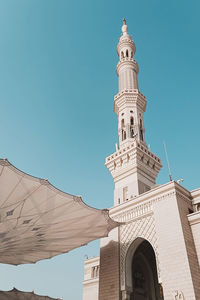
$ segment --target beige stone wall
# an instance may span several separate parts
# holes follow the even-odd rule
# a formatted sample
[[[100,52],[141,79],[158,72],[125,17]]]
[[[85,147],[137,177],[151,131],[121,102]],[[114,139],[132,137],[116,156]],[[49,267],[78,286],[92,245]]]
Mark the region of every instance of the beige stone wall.
[[[188,216],[188,218],[191,228],[195,245],[197,255],[199,264],[200,267],[200,211],[198,211]]]
[[[200,267],[200,222],[199,224],[195,224],[191,226],[194,239],[196,249],[199,265]]]
[[[84,271],[83,290],[83,295],[82,299],[85,300],[98,300],[99,279],[99,257],[93,257],[91,258],[87,258],[84,262]]]
[[[101,246],[99,300],[117,300],[122,298],[129,299],[129,293],[131,293],[130,285],[127,280],[132,277],[131,273],[127,275],[127,269],[126,262],[128,249],[137,238],[143,238],[149,241],[153,247],[155,252],[158,272],[158,278],[163,287],[164,295],[164,300],[171,300],[183,295],[184,299],[193,300],[200,300],[200,274],[198,258],[200,262],[200,212],[188,215],[189,211],[192,207],[191,196],[190,192],[186,190],[175,182],[172,182],[162,186],[159,186],[152,190],[129,201],[111,209],[110,213],[112,218],[126,223],[119,228],[112,231],[108,238],[102,239]],[[199,216],[197,220],[196,214]]]
[[[101,239],[100,262],[100,267],[99,290],[99,300],[119,300],[120,295],[119,282],[120,275],[119,274],[119,252],[118,231],[118,227],[110,232],[109,236],[110,237]]]
[[[187,215],[192,209],[191,202],[188,198],[188,200],[179,193],[177,195],[177,200],[182,226],[182,227],[185,243],[190,270],[193,283],[194,290],[196,297],[196,299],[200,299],[200,271],[196,250],[192,233],[191,228],[189,224]],[[200,234],[199,232],[199,236],[200,238]]]
[[[184,200],[177,197],[175,191],[174,191],[160,201],[156,202],[154,208],[154,212],[158,246],[160,269],[160,274],[164,292],[164,300],[172,300],[172,295],[177,291],[183,292],[185,299],[194,300],[200,299],[200,294],[197,293],[198,289],[196,278],[197,272],[194,266],[195,264],[195,252],[194,245],[188,222],[186,223],[189,204]],[[190,274],[192,270],[193,275]]]
[[[85,285],[84,283],[83,286],[83,298],[81,299],[86,300],[98,300],[98,291],[99,287],[98,280],[93,281],[95,282],[90,282],[90,283]]]

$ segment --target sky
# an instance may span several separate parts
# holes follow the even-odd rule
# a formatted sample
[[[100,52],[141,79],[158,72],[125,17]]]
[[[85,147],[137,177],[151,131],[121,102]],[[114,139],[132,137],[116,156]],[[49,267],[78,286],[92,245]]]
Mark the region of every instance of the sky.
[[[163,166],[157,180],[158,185],[169,181],[167,165],[162,141],[166,142],[173,180],[184,178],[183,186],[190,190],[200,187],[199,173],[200,167],[199,151],[200,147],[199,129],[200,99],[199,93],[200,81],[200,20],[199,16],[200,4],[199,0],[170,0],[166,1],[156,0],[97,0],[0,0],[0,158],[6,158],[19,169],[37,177],[46,178],[55,186],[66,192],[77,195],[81,195],[87,204],[97,208],[107,208],[113,206],[113,179],[104,165],[106,157],[115,151],[115,144],[118,140],[117,133],[117,117],[113,111],[113,97],[117,92],[116,65],[118,61],[116,47],[121,34],[122,18],[126,18],[129,31],[136,45],[135,58],[139,65],[139,89],[147,97],[147,108],[144,116],[146,140],[155,154],[161,158]],[[84,255],[94,256],[99,254],[99,241],[95,241],[86,246],[60,256],[31,265],[13,266],[0,264],[1,281],[0,290],[8,290],[15,287],[19,289],[53,297],[78,300],[82,298],[82,288]]]

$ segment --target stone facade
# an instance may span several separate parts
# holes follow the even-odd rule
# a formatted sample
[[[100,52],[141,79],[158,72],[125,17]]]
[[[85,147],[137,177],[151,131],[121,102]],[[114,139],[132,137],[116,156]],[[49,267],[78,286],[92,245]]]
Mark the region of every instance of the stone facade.
[[[98,299],[99,279],[99,262],[100,258],[98,257],[94,257],[89,259],[87,258],[85,259],[84,266],[84,272],[83,291],[83,300],[89,300]]]
[[[146,106],[146,98],[139,90],[137,77],[138,65],[134,58],[135,50],[135,45],[128,33],[128,28],[124,19],[121,36],[117,49],[119,57],[119,62],[117,66],[117,72],[119,79],[119,92],[114,98],[114,110],[118,116],[118,124],[119,144],[116,148],[116,152],[106,158],[105,164],[113,177],[115,186],[114,195],[114,205],[110,210],[110,215],[113,219],[122,223],[120,227],[111,231],[108,237],[101,239],[100,250],[100,271],[97,279],[98,291],[92,295],[92,288],[87,287],[87,292],[90,288],[90,296],[82,299],[105,300],[142,300],[146,299],[157,300],[200,300],[200,189],[191,192],[187,190],[177,182],[171,181],[163,185],[155,185],[157,174],[162,166],[159,158],[148,149],[145,142],[145,132],[143,116]],[[93,261],[89,259],[85,263],[85,269]],[[86,293],[85,280],[84,281],[83,296]]]

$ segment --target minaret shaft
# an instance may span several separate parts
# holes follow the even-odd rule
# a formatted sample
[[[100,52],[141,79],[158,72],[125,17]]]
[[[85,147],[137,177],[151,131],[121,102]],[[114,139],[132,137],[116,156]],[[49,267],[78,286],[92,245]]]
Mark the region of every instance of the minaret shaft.
[[[120,38],[117,48],[117,52],[119,57],[119,61],[117,65],[117,74],[119,78],[119,92],[114,98],[114,110],[118,117],[119,150],[110,156],[106,158],[106,164],[113,177],[115,185],[114,199],[115,205],[119,204],[132,198],[148,190],[155,184],[155,180],[161,167],[160,159],[148,150],[145,141],[145,130],[143,117],[146,107],[146,97],[139,91],[137,75],[139,71],[138,65],[134,58],[136,48],[131,36],[128,33],[128,27],[124,19],[122,29],[122,35]]]

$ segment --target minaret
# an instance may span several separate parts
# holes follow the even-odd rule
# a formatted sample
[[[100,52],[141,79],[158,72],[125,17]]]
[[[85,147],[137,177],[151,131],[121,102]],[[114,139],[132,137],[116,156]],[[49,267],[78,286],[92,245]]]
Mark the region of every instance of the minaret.
[[[114,204],[117,205],[125,201],[132,199],[138,195],[148,191],[155,185],[155,181],[159,171],[162,166],[160,159],[156,156],[147,148],[145,140],[145,131],[143,115],[146,108],[146,97],[139,91],[137,74],[139,70],[138,65],[134,58],[136,48],[131,36],[128,33],[128,27],[125,19],[123,20],[122,33],[117,48],[117,52],[119,57],[119,61],[117,65],[117,74],[119,78],[119,92],[114,98],[114,111],[118,117],[118,124],[119,146],[117,148],[115,153],[106,158],[106,162],[105,164],[113,177],[115,185],[114,198]]]

